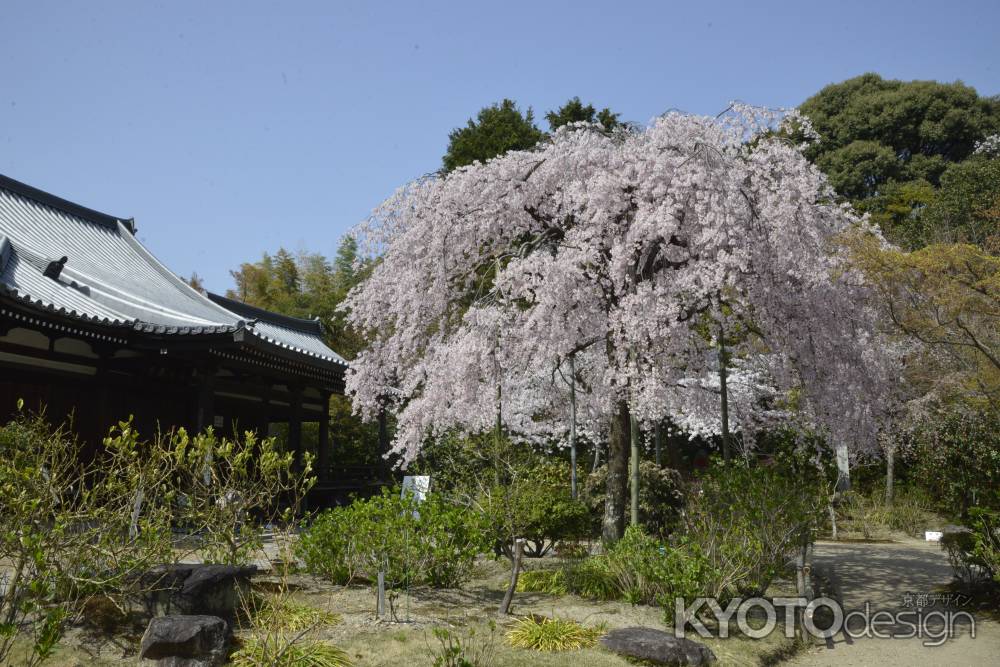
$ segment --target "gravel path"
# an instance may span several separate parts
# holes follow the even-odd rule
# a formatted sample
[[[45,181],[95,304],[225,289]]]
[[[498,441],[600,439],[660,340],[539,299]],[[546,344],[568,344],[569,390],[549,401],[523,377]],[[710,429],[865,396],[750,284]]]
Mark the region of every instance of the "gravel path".
[[[864,610],[866,601],[871,603],[871,613],[883,609],[893,613],[915,610],[919,594],[942,595],[942,588],[952,580],[952,570],[943,551],[937,545],[914,541],[903,543],[870,544],[850,543],[817,543],[814,554],[815,565],[832,584],[834,595],[843,601],[846,612]],[[831,665],[839,667],[868,666],[887,667],[921,665],[1000,665],[1000,624],[979,615],[975,620],[976,637],[972,639],[968,622],[957,624],[955,637],[938,646],[924,646],[929,638],[887,639],[860,636],[852,638],[841,632],[826,643],[797,656],[786,664],[804,667]],[[963,608],[953,605],[948,607],[938,603],[923,611],[959,612]],[[935,617],[926,624],[936,637],[941,631],[942,625]],[[896,626],[901,633],[907,629],[902,626]],[[856,628],[860,620],[850,626]]]

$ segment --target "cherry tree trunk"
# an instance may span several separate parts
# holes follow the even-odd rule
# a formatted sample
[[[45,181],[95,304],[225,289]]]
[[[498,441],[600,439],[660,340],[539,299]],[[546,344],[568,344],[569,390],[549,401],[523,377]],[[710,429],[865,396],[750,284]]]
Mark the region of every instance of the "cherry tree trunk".
[[[630,416],[627,404],[623,400],[616,405],[611,422],[608,446],[607,478],[605,508],[602,526],[602,538],[606,543],[614,542],[621,538],[624,532],[628,491],[628,474],[630,447]]]

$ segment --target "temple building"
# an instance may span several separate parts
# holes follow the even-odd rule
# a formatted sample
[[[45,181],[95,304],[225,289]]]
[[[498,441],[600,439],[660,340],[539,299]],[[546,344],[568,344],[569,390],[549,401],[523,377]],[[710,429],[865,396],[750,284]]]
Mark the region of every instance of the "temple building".
[[[180,426],[200,430],[210,426],[227,435],[253,429],[264,435],[279,424],[287,424],[287,444],[301,455],[303,423],[318,422],[317,467],[321,481],[330,477],[329,396],[343,391],[346,361],[324,343],[322,322],[284,316],[194,289],[161,264],[137,239],[135,221],[94,211],[0,175],[0,420],[13,413],[20,398],[30,410],[43,409],[55,424],[71,417],[74,430],[83,440],[96,446],[114,422],[133,416],[138,430],[148,435]]]

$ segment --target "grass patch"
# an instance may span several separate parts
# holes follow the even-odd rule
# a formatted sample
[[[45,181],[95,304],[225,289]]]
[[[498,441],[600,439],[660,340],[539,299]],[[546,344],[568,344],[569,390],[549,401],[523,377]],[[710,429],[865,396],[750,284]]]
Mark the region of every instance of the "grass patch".
[[[536,592],[554,595],[564,595],[569,593],[565,573],[561,568],[553,570],[544,570],[524,571],[519,576],[516,588],[517,592]]]
[[[514,647],[542,651],[563,651],[593,647],[604,632],[604,627],[588,628],[573,620],[535,615],[531,615],[517,621],[513,629],[507,633],[508,642]]]
[[[274,628],[280,627],[289,632],[297,632],[308,629],[339,624],[342,620],[342,615],[297,602],[287,597],[256,594],[253,601],[253,620],[255,627]]]
[[[304,641],[289,643],[277,637],[253,637],[242,639],[242,647],[231,656],[231,666],[236,667],[351,667],[352,663],[346,652],[334,645],[316,641]]]

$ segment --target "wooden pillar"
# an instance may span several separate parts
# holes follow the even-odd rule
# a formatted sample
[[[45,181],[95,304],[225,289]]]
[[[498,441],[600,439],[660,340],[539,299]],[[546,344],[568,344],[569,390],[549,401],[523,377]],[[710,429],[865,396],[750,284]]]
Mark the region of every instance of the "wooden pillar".
[[[331,451],[329,433],[330,397],[329,393],[323,392],[321,417],[319,423],[318,451],[317,456],[318,477],[320,481],[328,481],[330,477],[330,465]]]
[[[214,404],[215,376],[214,368],[207,368],[201,375],[201,383],[199,390],[196,424],[196,428],[197,432],[203,432],[209,427],[214,425],[214,418],[215,408]]]
[[[303,461],[302,424],[302,393],[299,387],[290,387],[291,399],[288,434],[288,445],[293,454],[293,464],[295,468],[301,470]]]

